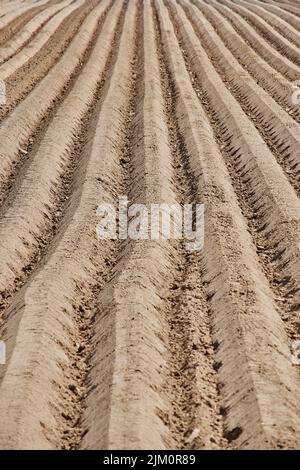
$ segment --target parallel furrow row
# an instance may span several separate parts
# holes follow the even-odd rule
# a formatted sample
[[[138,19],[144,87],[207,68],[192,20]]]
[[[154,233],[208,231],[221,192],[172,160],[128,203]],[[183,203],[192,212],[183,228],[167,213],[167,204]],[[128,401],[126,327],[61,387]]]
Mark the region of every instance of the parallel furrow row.
[[[228,438],[240,448],[279,448],[286,445],[293,448],[297,446],[297,439],[293,440],[289,430],[291,425],[295,430],[300,427],[292,408],[299,406],[293,399],[300,382],[290,362],[289,343],[285,333],[283,320],[287,323],[286,330],[288,334],[294,320],[289,313],[281,318],[278,314],[279,304],[275,300],[256,251],[260,247],[252,245],[244,216],[239,221],[235,234],[226,233],[241,210],[232,207],[235,196],[231,185],[230,203],[233,213],[230,217],[224,215],[224,209],[219,211],[215,231],[210,234],[207,219],[206,224],[207,243],[203,254],[207,264],[207,279],[209,283],[212,306],[215,310],[214,329],[217,348],[218,366]],[[168,2],[171,14],[177,29],[178,39],[184,50],[192,74],[191,79],[214,128],[218,124],[222,131],[222,140],[218,139],[224,155],[228,170],[232,177],[231,164],[235,165],[244,184],[250,182],[252,190],[251,201],[255,209],[255,216],[260,222],[260,230],[277,255],[273,263],[282,264],[277,282],[289,284],[292,307],[297,300],[299,282],[297,278],[299,270],[294,264],[299,262],[298,246],[299,232],[299,202],[256,130],[224,86],[202,48],[181,7]],[[224,192],[219,193],[219,189],[228,179],[223,172],[221,182],[215,185],[219,205],[224,199]],[[221,259],[217,257],[216,247],[222,242]],[[211,242],[217,235],[221,238],[219,242]],[[213,163],[214,171],[221,166]],[[224,253],[228,253],[228,262],[224,258]],[[209,199],[208,210],[213,206]],[[241,247],[237,248],[240,235]],[[286,411],[281,414],[282,407],[286,407]],[[237,193],[236,183],[231,180]],[[295,326],[290,330],[295,334]],[[195,124],[191,129],[197,129]]]
[[[0,46],[10,39],[27,23],[39,13],[52,4],[57,2],[54,0],[41,0],[34,5],[36,6],[28,5],[20,6],[15,10],[10,13],[0,20]]]
[[[231,23],[234,28],[241,37],[254,49],[256,53],[262,56],[266,62],[290,81],[297,80],[300,74],[300,68],[286,57],[284,53],[280,53],[267,42],[248,22],[227,5],[223,5],[215,0],[209,0],[209,4],[210,4],[224,15]]]
[[[230,23],[226,18],[210,5],[194,1],[196,5],[213,26],[215,30],[226,46],[247,72],[250,73],[260,86],[280,104],[284,110],[288,112],[297,122],[300,122],[300,111],[299,106],[293,104],[291,98],[292,93],[290,81],[268,64],[268,62],[252,49],[248,43],[238,34]]]
[[[169,298],[169,314],[167,318],[170,325],[169,342],[169,358],[166,388],[171,399],[172,409],[168,416],[163,417],[169,422],[170,430],[177,448],[187,448],[210,449],[226,447],[227,441],[223,438],[222,417],[218,394],[216,373],[214,369],[214,351],[210,332],[211,326],[209,318],[210,313],[202,278],[203,263],[201,251],[188,252],[184,241],[178,250],[180,263],[179,272],[171,288],[172,292]],[[181,92],[175,85],[177,79],[171,60],[176,54],[176,50],[169,49],[163,40],[163,30],[164,26],[159,20],[157,9],[155,11],[156,38],[158,54],[169,137],[173,160],[173,167],[176,173],[174,179],[178,194],[177,199],[181,204],[190,203],[201,203],[197,178],[190,164],[189,153],[177,119],[177,91]]]
[[[59,103],[69,92],[76,77],[87,60],[91,52],[95,37],[101,27],[110,2],[105,1],[95,8],[86,18],[72,42],[61,58],[37,86],[29,94],[9,115],[1,124],[0,129],[1,152],[0,173],[0,200],[3,201],[7,195],[8,190],[13,184],[14,177],[21,163],[27,160],[27,156],[36,134],[47,127],[47,123]]]
[[[278,17],[283,19],[288,23],[294,27],[295,29],[299,30],[300,24],[300,20],[296,15],[295,17],[296,14],[300,15],[300,10],[296,8],[294,8],[294,14],[283,9],[282,7],[283,6],[278,3],[277,5],[273,3],[272,4],[268,4],[264,1],[265,2],[258,0],[259,1],[253,0],[253,3],[262,7],[268,12],[272,13]],[[267,16],[264,17],[267,18]]]
[[[39,33],[45,39],[44,43],[48,39],[45,33],[50,32],[49,37],[50,37],[52,30],[49,31],[49,24],[57,24],[57,18],[65,17],[65,12],[61,12],[65,8],[68,12],[67,6],[74,2],[71,0],[67,0],[58,4],[51,6],[38,15],[37,15],[17,34],[1,48],[0,55],[0,62],[1,64],[9,59],[23,48],[31,41],[31,48],[34,44],[32,42],[33,38]],[[9,74],[6,63],[5,67],[0,67],[0,75],[2,79],[5,79]],[[42,27],[49,21],[49,23],[46,27]],[[73,9],[77,8],[73,3]],[[25,53],[24,62],[27,55]],[[58,12],[62,13],[57,15]]]
[[[298,17],[300,17],[300,10],[299,6],[296,5],[298,4],[293,5],[291,4],[283,3],[276,1],[276,6],[278,6],[282,9],[280,10],[285,10],[289,12]],[[270,0],[267,1],[270,2]]]
[[[120,48],[111,42],[117,19],[123,6],[123,1],[114,4],[107,18],[103,30],[96,43],[92,58],[86,70],[95,92],[95,81],[101,80],[101,69],[97,65],[99,60],[103,61],[103,67],[113,46],[118,56],[114,69],[114,73],[108,82],[96,128],[96,133],[87,144],[88,162],[79,169],[80,180],[76,183],[68,211],[61,225],[60,233],[41,267],[20,292],[6,313],[7,319],[5,327],[7,334],[9,359],[1,380],[0,395],[11,401],[1,408],[1,422],[6,424],[0,429],[1,448],[67,448],[77,446],[81,438],[80,415],[81,401],[85,394],[84,378],[88,367],[85,363],[85,354],[82,334],[89,323],[88,310],[84,312],[80,297],[81,286],[90,309],[97,276],[105,269],[107,250],[105,246],[100,251],[95,235],[96,220],[95,213],[98,202],[106,201],[107,196],[113,195],[115,188],[101,190],[102,175],[109,178],[119,174],[117,149],[122,144],[116,141],[123,128],[113,126],[118,116],[126,117],[124,105],[129,98],[123,91],[130,78],[134,15],[131,7],[123,28]],[[15,389],[14,380],[22,380],[24,385],[22,395],[7,393],[7,388]],[[122,70],[124,79],[116,84],[116,78]],[[32,364],[36,363],[34,375],[28,374]],[[22,368],[18,366],[20,353],[24,359]],[[80,84],[85,90],[90,95],[88,85]],[[48,356],[49,348],[53,350],[53,355]],[[117,103],[115,108],[111,108],[111,102]],[[22,426],[18,425],[22,416]],[[48,366],[44,368],[45,358]],[[27,352],[24,357],[24,345]]]
[[[221,4],[222,3],[230,7],[234,11],[243,17],[247,22],[253,26],[260,35],[264,38],[279,52],[286,57],[292,62],[299,66],[300,66],[300,53],[297,46],[296,46],[271,27],[270,25],[257,15],[251,12],[246,8],[240,4],[238,5],[234,3],[230,0],[221,0]]]
[[[6,344],[6,362],[0,365],[0,449],[299,449],[300,428],[300,374],[290,358],[294,340],[300,340],[300,110],[291,100],[291,81],[300,79],[300,7],[292,0],[62,0],[14,1],[0,3],[0,79],[5,81],[7,103],[0,106],[0,340]],[[204,204],[204,248],[194,250],[187,239],[151,238],[154,219],[133,204],[142,204],[150,211],[154,204]],[[98,205],[111,203],[117,211],[121,194],[128,197],[129,218],[127,230],[137,230],[123,238],[99,239],[97,229],[102,221]],[[193,230],[202,233],[194,217]]]
[[[19,102],[26,97],[51,69],[61,58],[75,36],[87,16],[98,2],[94,0],[90,2],[86,2],[79,0],[79,2],[67,8],[51,21],[39,35],[23,49],[17,54],[0,66],[0,78],[5,81],[6,87],[6,103],[0,108],[0,117],[3,121]],[[47,33],[48,27],[51,28]]]
[[[248,1],[240,0],[233,0],[238,4],[246,8],[261,18],[284,37],[293,43],[299,48],[300,46],[300,34],[299,29],[300,25],[300,21],[291,15],[295,22],[295,27],[288,23],[284,20],[282,14],[279,18],[271,12],[266,12],[263,7],[260,6],[258,2],[254,2],[250,3]]]
[[[181,1],[196,32],[201,41],[203,47],[211,62],[232,94],[240,103],[245,113],[250,117],[264,139],[266,144],[270,146],[278,160],[285,170],[288,177],[297,192],[298,196],[300,195],[300,124],[295,122],[291,116],[276,103],[268,93],[258,86],[256,82],[239,63],[231,53],[225,46],[209,22],[200,13],[195,7],[191,6],[185,2]]]
[[[97,96],[103,84],[110,52],[109,47],[113,40],[116,23],[116,12],[114,8],[109,14],[106,25],[100,35],[99,42],[106,45],[101,55],[101,60],[96,61],[100,51],[99,47],[95,47],[88,61],[69,94],[58,109],[55,115],[28,158],[29,159],[18,178],[17,183],[5,205],[2,209],[0,227],[1,250],[3,273],[1,288],[1,295],[5,305],[9,297],[24,281],[30,272],[34,269],[50,239],[54,237],[56,227],[63,215],[63,206],[67,203],[72,187],[72,177],[80,162],[80,154],[82,150],[86,128],[85,122],[90,109],[93,97]],[[61,129],[65,129],[63,134],[57,142],[57,136],[61,134]],[[104,11],[109,2],[101,4]],[[14,256],[10,253],[13,247]],[[15,237],[10,237],[13,231]]]

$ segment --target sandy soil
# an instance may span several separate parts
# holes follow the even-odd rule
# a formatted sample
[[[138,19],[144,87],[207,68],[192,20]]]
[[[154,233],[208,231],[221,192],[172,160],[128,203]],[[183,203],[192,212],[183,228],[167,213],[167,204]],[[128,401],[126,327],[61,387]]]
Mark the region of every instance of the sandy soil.
[[[292,82],[300,79],[300,3],[296,0],[39,0],[0,1],[0,78],[6,82],[7,100],[0,108],[0,339],[6,342],[7,360],[0,368],[0,449],[300,449],[300,366],[292,363],[293,342],[300,339],[300,105],[292,104]],[[96,240],[97,206],[105,201],[115,204],[123,193],[134,203],[205,203],[205,245],[202,251],[188,252],[183,241]]]

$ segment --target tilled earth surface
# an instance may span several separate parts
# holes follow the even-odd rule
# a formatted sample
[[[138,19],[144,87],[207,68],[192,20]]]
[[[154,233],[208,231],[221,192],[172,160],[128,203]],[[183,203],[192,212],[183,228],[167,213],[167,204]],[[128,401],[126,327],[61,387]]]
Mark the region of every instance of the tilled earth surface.
[[[0,339],[6,342],[6,365],[0,365],[0,449],[295,449],[300,447],[300,367],[291,360],[294,342],[300,338],[300,106],[292,102],[292,83],[300,78],[300,2],[296,0],[62,0],[0,1],[0,78],[6,85],[6,103],[0,106]],[[96,240],[97,206],[102,203],[116,204],[120,195],[128,195],[131,202],[156,203],[203,203],[205,207],[205,242],[202,251],[187,252],[184,241]]]

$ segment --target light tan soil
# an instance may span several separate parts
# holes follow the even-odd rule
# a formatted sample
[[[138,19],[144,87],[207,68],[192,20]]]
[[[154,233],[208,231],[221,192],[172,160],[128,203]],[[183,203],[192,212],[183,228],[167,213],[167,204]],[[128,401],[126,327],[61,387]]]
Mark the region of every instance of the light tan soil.
[[[293,340],[300,340],[300,105],[292,104],[292,81],[300,79],[300,4],[295,0],[69,0],[49,1],[0,1],[0,77],[7,85],[7,104],[0,106],[0,339],[6,342],[7,360],[0,368],[0,449],[300,449],[300,367],[291,362]],[[109,202],[117,205],[119,195],[127,195],[132,203],[205,203],[205,242],[202,251],[188,252],[183,241],[97,240],[97,205]]]

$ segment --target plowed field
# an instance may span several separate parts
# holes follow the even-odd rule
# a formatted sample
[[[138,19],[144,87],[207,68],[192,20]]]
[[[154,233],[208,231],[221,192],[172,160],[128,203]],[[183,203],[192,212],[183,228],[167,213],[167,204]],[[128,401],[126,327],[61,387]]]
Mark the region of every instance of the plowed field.
[[[15,0],[0,2],[0,78],[6,87],[6,101],[0,105],[0,340],[6,344],[6,361],[0,367],[0,449],[300,449],[300,365],[291,359],[300,334],[300,105],[292,101],[293,82],[300,79],[300,2],[296,0]],[[103,203],[117,204],[120,195],[127,195],[131,202],[154,203],[203,203],[205,208],[205,237],[203,250],[188,251],[183,240],[98,240],[96,207]]]

